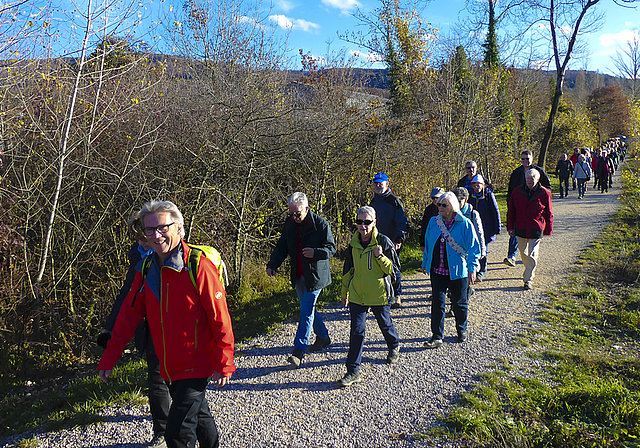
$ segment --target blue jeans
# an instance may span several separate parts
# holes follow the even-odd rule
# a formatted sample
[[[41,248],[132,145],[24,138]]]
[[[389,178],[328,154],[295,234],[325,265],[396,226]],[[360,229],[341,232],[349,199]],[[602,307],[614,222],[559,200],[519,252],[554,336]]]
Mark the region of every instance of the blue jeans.
[[[579,178],[577,179],[578,187],[578,192],[579,196],[584,196],[584,195],[586,191],[586,186],[587,182],[586,178]]]
[[[349,307],[351,319],[350,344],[346,363],[347,371],[350,373],[358,371],[361,364],[365,335],[367,310],[371,309],[375,317],[389,349],[396,348],[399,346],[399,337],[396,329],[391,319],[389,305],[377,306],[365,306],[349,302]]]
[[[305,351],[308,346],[312,328],[317,336],[324,338],[328,338],[328,331],[321,317],[316,308],[316,302],[319,295],[322,290],[320,289],[310,292],[306,290],[304,277],[301,277],[296,283],[296,290],[300,305],[300,318],[294,342],[294,349],[299,349]]]
[[[468,281],[467,277],[454,280],[450,280],[449,276],[445,276],[430,272],[433,297],[431,311],[431,327],[432,333],[435,338],[442,339],[444,333],[446,292],[448,288],[451,293],[451,303],[456,323],[456,328],[458,335],[462,331],[466,331],[467,325],[468,297],[467,298]]]
[[[208,406],[205,394],[210,378],[175,380],[169,387],[173,401],[171,405],[165,434],[165,438],[168,448],[185,448],[194,446],[196,438],[202,448],[217,448],[219,444],[218,434],[216,426]]]
[[[518,241],[516,236],[514,235],[515,236],[510,236],[509,241],[508,253],[507,257],[511,259],[515,260],[517,255],[518,249]]]

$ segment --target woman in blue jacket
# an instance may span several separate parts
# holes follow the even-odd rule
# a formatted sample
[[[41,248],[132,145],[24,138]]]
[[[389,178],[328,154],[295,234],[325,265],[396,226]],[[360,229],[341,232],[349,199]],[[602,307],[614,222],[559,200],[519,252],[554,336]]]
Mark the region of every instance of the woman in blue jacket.
[[[459,203],[454,193],[448,191],[437,200],[439,215],[430,219],[425,237],[425,250],[423,255],[422,272],[431,276],[432,294],[431,323],[432,337],[423,345],[427,348],[434,349],[442,346],[443,342],[446,290],[451,290],[452,309],[456,320],[457,340],[461,343],[467,340],[467,311],[468,307],[467,288],[475,282],[475,274],[479,268],[479,261],[481,254],[480,244],[472,223],[460,213]]]

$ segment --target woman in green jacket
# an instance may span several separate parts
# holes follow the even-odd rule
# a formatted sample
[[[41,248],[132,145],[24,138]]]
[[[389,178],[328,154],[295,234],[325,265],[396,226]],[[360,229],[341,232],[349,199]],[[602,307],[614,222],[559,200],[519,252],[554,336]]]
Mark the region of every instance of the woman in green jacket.
[[[356,222],[358,231],[353,235],[347,253],[343,270],[342,301],[345,306],[349,306],[351,320],[350,343],[346,364],[347,373],[338,383],[343,387],[362,381],[359,368],[361,363],[365,334],[366,315],[369,309],[373,311],[388,347],[387,362],[391,364],[396,363],[399,357],[399,337],[390,315],[389,297],[393,297],[392,279],[399,265],[394,245],[388,237],[379,233],[376,227],[376,212],[372,207],[366,206],[358,209]]]

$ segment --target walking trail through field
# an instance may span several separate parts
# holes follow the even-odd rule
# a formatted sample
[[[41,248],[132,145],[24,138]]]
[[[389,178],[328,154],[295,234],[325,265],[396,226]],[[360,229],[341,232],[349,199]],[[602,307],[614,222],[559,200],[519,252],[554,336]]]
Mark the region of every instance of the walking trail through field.
[[[402,341],[400,362],[392,366],[385,364],[387,348],[373,316],[369,314],[362,370],[364,382],[341,390],[336,383],[344,374],[349,337],[349,312],[337,303],[322,311],[333,343],[329,350],[308,356],[300,369],[293,369],[286,361],[296,329],[296,322],[288,323],[273,333],[255,338],[237,347],[236,372],[229,386],[221,390],[210,387],[207,393],[211,409],[220,430],[222,447],[336,447],[408,447],[455,446],[452,442],[423,436],[473,383],[481,373],[489,371],[499,362],[505,362],[527,374],[536,361],[524,356],[524,349],[513,344],[513,337],[536,323],[536,314],[544,300],[544,290],[563,281],[580,253],[601,231],[617,207],[619,175],[608,193],[602,194],[590,188],[583,200],[577,199],[577,191],[570,191],[569,198],[561,199],[555,193],[553,204],[555,216],[553,234],[542,241],[538,268],[533,291],[523,291],[522,263],[511,269],[502,263],[507,251],[508,237],[506,230],[488,248],[488,274],[485,281],[476,285],[469,307],[469,340],[458,345],[453,320],[448,318],[445,325],[445,344],[437,350],[425,350],[422,343],[430,337],[430,284],[427,276],[420,274],[404,279],[403,307],[391,312]],[[42,447],[142,447],[151,437],[151,425],[147,406],[139,408],[113,409],[108,414],[112,416],[106,424],[37,435]]]

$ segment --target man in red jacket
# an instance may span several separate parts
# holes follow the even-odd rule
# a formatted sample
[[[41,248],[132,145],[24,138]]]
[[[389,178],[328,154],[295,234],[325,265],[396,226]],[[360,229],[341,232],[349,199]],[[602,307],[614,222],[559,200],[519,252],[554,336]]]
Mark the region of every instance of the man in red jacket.
[[[215,265],[202,253],[194,286],[187,268],[191,248],[181,239],[184,235],[184,220],[178,208],[170,201],[152,201],[144,204],[139,214],[147,240],[155,252],[147,272],[143,275],[143,262],[139,262],[132,286],[122,305],[106,349],[98,366],[100,379],[106,382],[127,343],[134,334],[137,324],[146,317],[160,364],[161,375],[168,384],[172,399],[165,435],[166,445],[170,448],[184,448],[192,446],[197,438],[202,448],[213,448],[219,446],[217,429],[204,394],[211,378],[218,388],[226,385],[235,368],[233,362],[234,338],[224,290]]]
[[[507,228],[509,235],[517,237],[521,256],[525,269],[523,276],[525,290],[531,289],[535,273],[541,240],[543,235],[551,235],[553,224],[552,196],[550,191],[539,184],[540,172],[536,169],[529,169],[525,174],[525,184],[515,189],[510,198],[507,216]]]

